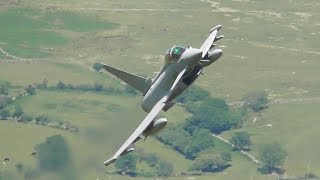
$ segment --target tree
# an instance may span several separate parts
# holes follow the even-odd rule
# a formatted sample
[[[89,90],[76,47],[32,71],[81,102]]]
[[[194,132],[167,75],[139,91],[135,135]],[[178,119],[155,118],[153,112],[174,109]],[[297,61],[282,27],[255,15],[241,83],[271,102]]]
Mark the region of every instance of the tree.
[[[67,89],[66,88],[66,84],[61,81],[59,81],[56,85],[56,89],[61,90]]]
[[[133,153],[130,153],[120,157],[114,164],[117,170],[123,172],[130,172],[132,173],[136,171],[136,165],[138,161],[138,159],[137,155]]]
[[[44,115],[38,115],[35,119],[37,124],[39,124],[43,125],[48,124],[49,120],[48,116]]]
[[[94,63],[93,67],[98,73],[103,67],[104,66],[100,63]]]
[[[206,91],[196,86],[192,86],[189,88],[176,98],[176,101],[180,103],[186,103],[192,101],[202,101],[209,97],[210,94]]]
[[[22,163],[19,163],[15,164],[16,171],[19,173],[23,172],[24,169],[24,165]]]
[[[94,90],[97,91],[102,91],[104,89],[103,85],[97,82],[95,82],[93,88],[94,86]]]
[[[193,130],[191,134],[184,130],[182,125],[175,125],[177,126],[167,128],[162,132],[156,136],[156,138],[165,144],[166,144],[172,147],[177,151],[184,155],[188,158],[190,159],[194,159],[198,154],[198,153],[203,151],[209,148],[214,146],[214,141],[211,134],[209,130],[205,129],[201,129],[196,127]]]
[[[18,105],[16,105],[14,111],[12,115],[14,117],[19,117],[24,113],[22,107]]]
[[[250,92],[245,95],[244,96],[242,99],[245,103],[248,106],[253,110],[257,112],[262,110],[263,109],[267,107],[268,100],[268,96],[266,92],[262,91],[253,91],[255,92]]]
[[[165,144],[166,144],[173,147],[175,150],[183,154],[185,154],[185,148],[187,145],[187,144],[191,142],[190,138],[191,138],[190,134],[184,130],[182,126],[180,125],[176,125],[176,126],[165,128],[161,133],[157,134],[156,138]]]
[[[36,94],[36,90],[34,86],[32,85],[28,85],[25,89],[26,92],[31,95],[35,95]]]
[[[53,135],[55,136],[47,137],[45,141],[45,142],[42,143],[35,146],[35,149],[37,153],[39,168],[46,171],[57,171],[62,170],[68,166],[70,162],[70,154],[67,143],[61,135]]]
[[[20,116],[20,121],[23,122],[27,123],[28,122],[32,121],[33,118],[30,116],[24,113]]]
[[[6,85],[0,85],[0,94],[7,95],[8,95],[8,86]]]
[[[214,146],[214,141],[212,136],[209,130],[203,129],[197,129],[192,132],[192,134],[191,139],[188,144],[185,148],[184,152],[187,158],[192,159],[194,159],[198,154],[198,153],[207,149]]]
[[[223,153],[210,150],[200,154],[195,160],[192,165],[190,169],[190,170],[194,171],[211,172],[215,172],[224,170],[229,164],[232,158],[230,153],[222,152]]]
[[[37,88],[41,88],[44,89],[48,88],[48,80],[45,78],[41,83],[37,84]]]
[[[249,147],[251,144],[250,136],[249,133],[245,132],[235,132],[232,137],[230,141],[234,146],[234,150],[240,151],[239,150],[249,149]]]
[[[198,109],[201,102],[208,98],[209,98],[210,94],[206,91],[196,86],[192,86],[189,88],[176,98],[176,100],[178,103],[182,103],[184,108],[188,111],[193,113]]]
[[[226,104],[224,100],[216,98],[208,98],[200,104],[200,105],[191,117],[187,119],[185,126],[185,128],[188,132],[192,132],[193,128],[197,127],[200,128],[208,129],[212,132],[216,134],[220,133],[223,131],[228,130],[232,127],[236,126],[238,124],[234,124],[235,121],[231,118],[229,108],[227,104]]]
[[[265,173],[271,173],[276,170],[280,168],[279,166],[283,165],[287,154],[286,150],[278,143],[274,142],[274,143],[263,144],[259,149],[258,156],[261,162],[262,162],[262,166],[261,171]]]
[[[139,153],[140,159],[144,161],[150,165],[151,166],[153,166],[158,163],[159,159],[156,155],[157,154],[151,153],[147,153],[142,150],[141,150],[137,153]]]
[[[1,109],[7,106],[10,101],[10,100],[7,96],[3,95],[0,95],[0,109]]]
[[[173,174],[174,170],[172,163],[165,161],[160,161],[157,168],[157,174],[160,176],[171,176]]]
[[[10,116],[10,112],[6,109],[4,109],[0,111],[0,116],[2,119],[6,119]]]
[[[125,85],[125,89],[124,92],[128,94],[135,95],[137,95],[138,94],[136,90],[132,87],[129,85]]]
[[[35,169],[29,168],[25,168],[24,173],[24,180],[32,180],[37,179],[39,175],[37,171]]]

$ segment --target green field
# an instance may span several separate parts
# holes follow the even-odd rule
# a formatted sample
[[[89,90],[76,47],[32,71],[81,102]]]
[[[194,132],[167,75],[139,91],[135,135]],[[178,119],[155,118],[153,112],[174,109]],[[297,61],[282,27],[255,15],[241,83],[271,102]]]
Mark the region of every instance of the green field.
[[[0,52],[0,80],[19,88],[48,79],[49,86],[53,86],[59,81],[76,85],[100,83],[107,87],[125,88],[122,84],[107,73],[97,73],[90,69],[95,62],[103,62],[132,72],[153,77],[162,64],[165,51],[172,46],[180,45],[199,47],[208,34],[209,29],[218,24],[224,25],[221,32],[226,37],[216,44],[223,46],[224,54],[220,60],[204,70],[203,74],[195,84],[208,91],[213,96],[223,98],[230,102],[239,101],[246,92],[258,90],[267,91],[270,100],[298,98],[320,98],[319,68],[320,44],[320,28],[319,2],[315,0],[304,1],[276,0],[263,1],[253,0],[224,1],[200,0],[176,1],[169,0],[155,1],[94,0],[90,1],[74,0],[24,0],[16,5],[6,3],[0,7],[0,46],[11,58]],[[56,134],[62,134],[66,139],[72,152],[72,158],[78,180],[110,178],[105,172],[113,169],[105,168],[101,163],[117,149],[136,127],[146,114],[140,109],[142,96],[108,95],[102,93],[71,91],[39,90],[36,96],[26,96],[14,102],[8,109],[12,109],[14,105],[20,104],[32,116],[44,114],[57,121],[68,121],[79,128],[79,132],[75,133],[33,124],[22,124],[11,121],[0,121],[0,158],[11,156],[11,162],[5,166],[0,166],[0,172],[7,172],[16,179],[23,179],[15,170],[15,164],[21,162],[31,168],[36,168],[36,160],[29,156],[35,145],[43,142],[46,137]],[[253,143],[252,154],[256,155],[259,145],[272,141],[277,141],[284,145],[288,153],[284,168],[286,177],[304,176],[310,162],[310,172],[320,175],[320,160],[318,154],[320,148],[316,141],[319,136],[319,100],[303,100],[299,101],[272,105],[260,114],[250,114],[242,129],[226,132],[221,135],[228,139],[234,131],[247,130],[252,136]],[[225,179],[276,179],[275,175],[263,175],[256,171],[258,166],[239,153],[233,153],[232,166],[220,173],[208,174],[195,178],[200,180]],[[154,152],[163,159],[172,163],[177,174],[188,169],[192,162],[173,150],[150,137],[146,142],[140,142],[137,146],[148,152]],[[191,114],[184,111],[179,105],[164,114],[169,120],[168,127],[183,121]],[[111,175],[113,179],[132,179],[129,177]],[[217,147],[230,150],[224,143],[218,143]],[[49,174],[48,179],[60,179],[54,174]],[[172,180],[186,179],[188,177],[171,177]],[[147,168],[142,162],[137,169]],[[265,127],[269,123],[273,127]],[[255,116],[257,121],[253,123]]]
[[[69,40],[66,34],[70,33],[93,32],[114,28],[117,24],[100,21],[93,17],[77,15],[71,12],[62,11],[54,12],[33,9],[12,8],[8,9],[0,10],[0,23],[5,25],[0,30],[0,38],[4,51],[15,56],[25,58],[36,58],[49,56],[51,50],[57,50],[54,48],[62,48],[62,45],[67,44]]]

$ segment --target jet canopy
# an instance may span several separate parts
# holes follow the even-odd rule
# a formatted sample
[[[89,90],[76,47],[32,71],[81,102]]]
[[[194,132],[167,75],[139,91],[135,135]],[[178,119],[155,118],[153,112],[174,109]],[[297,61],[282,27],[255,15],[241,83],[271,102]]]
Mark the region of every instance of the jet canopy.
[[[167,50],[165,57],[166,62],[172,62],[176,60],[180,59],[181,55],[183,54],[186,49],[185,47],[175,46]]]

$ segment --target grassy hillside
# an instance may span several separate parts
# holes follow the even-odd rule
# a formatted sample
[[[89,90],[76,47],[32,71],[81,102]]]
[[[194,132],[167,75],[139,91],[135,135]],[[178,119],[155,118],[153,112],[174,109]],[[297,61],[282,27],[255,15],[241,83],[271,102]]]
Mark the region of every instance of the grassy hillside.
[[[319,4],[317,0],[301,1],[282,0],[254,1],[191,0],[187,1],[133,1],[113,0],[109,1],[95,0],[90,1],[68,0],[24,0],[15,5],[8,3],[0,7],[0,24],[6,24],[0,30],[0,81],[7,81],[18,88],[47,79],[50,85],[55,85],[59,80],[77,85],[98,82],[106,86],[123,87],[121,83],[113,80],[112,76],[93,72],[91,68],[94,62],[103,62],[132,72],[153,77],[163,63],[163,53],[172,46],[181,45],[199,47],[213,25],[223,24],[222,34],[226,37],[217,44],[223,45],[224,55],[219,61],[204,70],[204,75],[195,83],[215,96],[224,98],[229,102],[238,101],[247,91],[264,90],[269,94],[269,100],[311,97],[320,97],[319,68],[320,45],[319,18],[318,14]],[[40,90],[36,96],[28,96],[18,100],[7,108],[12,109],[14,105],[21,104],[28,113],[34,116],[44,114],[55,120],[65,120],[79,127],[79,134],[32,124],[21,124],[9,121],[0,121],[0,158],[10,156],[12,161],[5,166],[0,166],[0,171],[5,171],[15,179],[24,178],[16,173],[14,165],[20,162],[31,168],[36,168],[36,161],[29,156],[34,145],[43,142],[46,136],[61,134],[66,138],[71,150],[76,172],[78,179],[109,178],[103,173],[109,170],[102,166],[102,162],[112,154],[133,131],[146,114],[140,108],[141,97],[87,93],[75,91],[50,91]],[[285,166],[287,176],[303,176],[310,161],[310,172],[320,175],[320,160],[318,156],[319,148],[317,144],[318,131],[319,101],[315,100],[272,105],[261,113],[261,117],[254,113],[247,121],[244,128],[236,131],[247,130],[252,136],[253,142],[252,153],[256,156],[258,146],[268,141],[279,141],[289,151]],[[262,175],[256,171],[257,166],[239,153],[233,153],[232,166],[222,173],[208,174],[195,179],[211,179],[274,179],[275,176]],[[176,174],[186,170],[192,162],[168,147],[151,138],[145,142],[138,143],[138,147],[150,152],[154,152],[162,158],[174,164]],[[169,126],[176,122],[180,122],[190,115],[177,106],[164,115],[170,120]],[[117,179],[131,179],[128,177],[111,175]],[[222,134],[227,138],[231,137],[232,131]],[[218,147],[228,149],[226,145],[219,143]],[[174,177],[169,179],[183,179],[187,177]],[[52,180],[58,178],[51,173]],[[259,119],[252,123],[254,117]],[[264,125],[272,124],[271,128]],[[140,170],[145,166],[140,164]]]

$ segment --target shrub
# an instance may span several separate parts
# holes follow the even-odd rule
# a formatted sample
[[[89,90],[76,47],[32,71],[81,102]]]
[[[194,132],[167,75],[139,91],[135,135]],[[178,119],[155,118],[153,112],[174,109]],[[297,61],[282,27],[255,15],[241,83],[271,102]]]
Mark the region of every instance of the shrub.
[[[117,170],[123,172],[135,172],[136,170],[136,165],[138,161],[138,158],[136,154],[134,153],[131,153],[124,155],[120,157],[119,158],[114,164]]]
[[[279,169],[279,166],[283,165],[287,154],[286,150],[278,143],[274,142],[275,143],[270,143],[261,145],[259,149],[258,155],[260,160],[262,163],[262,167],[260,170],[264,173],[271,173]]]
[[[39,168],[46,171],[53,171],[62,170],[67,167],[68,164],[69,166],[70,158],[70,154],[67,143],[61,135],[53,135],[55,136],[47,137],[45,141],[45,142],[42,143],[35,146],[35,149],[37,153]]]
[[[66,84],[61,81],[59,81],[56,85],[56,89],[61,90],[67,89],[66,88]]]
[[[245,103],[248,106],[253,110],[257,112],[262,110],[267,107],[268,100],[268,96],[266,92],[262,91],[253,91],[255,92],[250,92],[245,95],[244,96],[242,99]]]
[[[3,95],[0,95],[0,109],[2,109],[6,107],[10,102],[10,100],[7,96]]]
[[[17,107],[16,105],[13,113],[12,116],[15,117],[19,117],[23,114],[23,110],[21,106],[17,105]]]
[[[15,164],[16,171],[20,173],[23,172],[24,168],[24,165],[22,163],[19,163]]]
[[[8,86],[6,85],[0,85],[0,94],[7,95],[8,95]]]
[[[23,113],[20,117],[20,121],[23,122],[27,123],[28,122],[32,121],[33,118],[30,116],[24,113],[24,115]]]
[[[240,150],[249,149],[249,147],[251,144],[250,136],[249,133],[245,132],[235,132],[232,137],[230,141],[234,146],[234,150]]]
[[[231,160],[231,155],[230,153],[222,152],[223,153],[215,152],[206,152],[201,154],[196,158],[191,167],[190,170],[194,171],[211,172],[216,172],[224,170],[227,166],[228,168],[229,163]]]
[[[229,109],[228,105],[226,104],[224,100],[216,98],[208,98],[200,104],[200,105],[191,117],[187,119],[185,126],[185,128],[188,132],[192,132],[194,128],[200,128],[207,129],[216,134],[218,134],[226,130],[228,130],[238,125],[241,121],[239,120],[234,120]]]
[[[163,160],[159,162],[157,169],[157,174],[160,176],[171,176],[173,174],[174,170],[172,163],[165,161],[163,161]]]
[[[103,91],[104,88],[103,85],[97,82],[95,82],[93,87],[95,91]]]
[[[39,124],[43,125],[48,124],[49,120],[49,117],[45,115],[38,115],[35,119],[36,123]]]
[[[0,111],[0,116],[2,119],[6,119],[10,116],[10,112],[6,109],[4,109]]]
[[[203,129],[197,129],[192,132],[191,140],[188,143],[184,150],[184,152],[187,158],[192,159],[194,159],[198,154],[199,153],[209,148],[214,146],[214,141],[212,136],[209,130]]]
[[[32,85],[28,85],[25,89],[26,92],[31,95],[35,95],[36,94],[36,90],[34,86]]]

